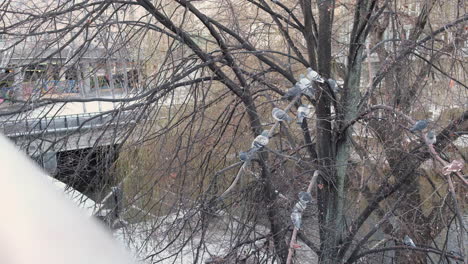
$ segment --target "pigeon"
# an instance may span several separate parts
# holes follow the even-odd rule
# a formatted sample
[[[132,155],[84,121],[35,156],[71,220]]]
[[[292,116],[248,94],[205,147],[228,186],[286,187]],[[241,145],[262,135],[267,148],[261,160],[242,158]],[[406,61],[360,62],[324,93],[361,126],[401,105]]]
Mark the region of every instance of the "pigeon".
[[[250,160],[251,159],[251,155],[250,157],[248,152],[241,151],[240,153],[239,151],[239,158],[242,162],[246,162]]]
[[[301,94],[302,92],[301,88],[300,88],[298,83],[292,87],[293,88],[288,89],[284,96],[281,98],[285,100],[290,100],[294,99],[297,95]]]
[[[272,109],[272,115],[275,120],[280,121],[290,121],[293,119],[283,110],[276,107]]]
[[[249,159],[248,157],[248,153],[243,151],[240,151],[239,154],[239,159],[244,162],[248,160]]]
[[[295,211],[293,211],[290,216],[293,224],[296,229],[299,230],[301,227],[302,217],[302,213]]]
[[[412,247],[416,247],[416,246],[412,239],[407,235],[405,235],[403,242],[404,245]]]
[[[260,149],[268,144],[269,140],[269,132],[268,130],[264,130],[261,134],[256,137],[252,143],[252,149],[255,149],[255,151],[259,149]]]
[[[299,81],[298,83],[302,91],[304,91],[309,87],[311,86],[311,81],[308,79],[302,74],[300,74]]]
[[[305,210],[307,206],[307,202],[303,202],[301,199],[301,196],[304,200],[305,199],[311,198],[310,194],[309,195],[310,197],[307,197],[307,194],[301,194],[306,192],[301,192],[300,194],[299,192],[300,199],[295,205],[291,214],[291,219],[295,228],[298,229],[300,229],[301,228],[302,216],[303,211]]]
[[[299,201],[300,199],[301,203],[307,204],[312,201],[312,197],[310,193],[308,192],[301,191],[301,193],[300,191],[298,195],[299,197]]]
[[[324,80],[316,71],[312,70],[313,69],[309,67],[308,69],[307,67],[307,78],[311,81],[322,83],[326,82]]]
[[[429,131],[426,135],[426,142],[430,145],[431,145],[435,144],[437,140],[436,141],[436,136],[434,132],[435,131]]]
[[[427,127],[429,123],[427,120],[418,120],[413,126],[410,130],[412,132],[421,131]]]
[[[340,89],[339,84],[338,86],[337,82],[333,79],[330,78],[326,80],[327,83],[332,90],[335,94],[339,93]]]
[[[242,151],[239,152],[239,159],[243,162],[248,162],[252,159],[254,154],[257,151],[253,148],[252,148],[247,151],[246,152]]]
[[[303,92],[301,93],[310,97],[314,97],[315,95],[315,89],[313,86],[313,85],[310,80],[306,78],[302,73],[299,78],[299,80],[296,84],[301,90]]]
[[[462,160],[453,160],[451,163],[443,167],[443,173],[444,175],[448,175],[453,172],[458,172],[462,170],[464,166],[464,161]]]
[[[310,110],[307,105],[303,105],[299,106],[297,114],[297,121],[295,121],[299,124],[302,124],[305,118],[309,115],[310,111]]]
[[[303,84],[299,82],[297,82],[296,85],[301,89],[301,93],[307,96],[311,97],[315,97],[315,89],[310,82],[308,85]]]

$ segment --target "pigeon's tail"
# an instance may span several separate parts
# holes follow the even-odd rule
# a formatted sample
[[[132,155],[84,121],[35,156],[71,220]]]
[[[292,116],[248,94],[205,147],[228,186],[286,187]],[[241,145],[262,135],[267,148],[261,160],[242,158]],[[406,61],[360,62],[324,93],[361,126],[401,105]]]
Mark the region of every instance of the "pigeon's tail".
[[[302,124],[304,120],[304,116],[301,116],[300,118],[299,116],[296,122],[298,124]]]
[[[253,147],[251,148],[247,151],[248,155],[252,156],[253,155],[260,149],[256,147]]]
[[[255,149],[255,151],[257,151],[264,147],[263,145],[257,142],[254,142],[251,149]]]
[[[300,212],[294,211],[293,211],[290,216],[293,224],[296,229],[300,230],[302,221],[302,216]]]
[[[309,89],[307,90],[303,93],[303,94],[310,97],[310,98],[314,98],[315,96],[315,92],[313,90]]]

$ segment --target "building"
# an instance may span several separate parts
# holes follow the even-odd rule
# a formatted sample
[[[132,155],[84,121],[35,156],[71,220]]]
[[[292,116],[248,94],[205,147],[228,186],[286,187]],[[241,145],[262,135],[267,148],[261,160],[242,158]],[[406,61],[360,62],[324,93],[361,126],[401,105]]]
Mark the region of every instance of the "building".
[[[53,0],[42,1],[38,3],[24,0],[11,1],[11,3],[1,15],[3,21],[9,21],[0,28],[0,96],[3,100],[14,99],[26,100],[47,97],[85,97],[116,96],[129,93],[138,88],[139,78],[141,74],[141,65],[139,60],[131,50],[133,43],[127,39],[127,30],[114,25],[122,18],[123,14],[112,8],[91,10],[80,9],[75,12],[69,12],[59,13],[70,6],[75,2],[63,1],[62,6]],[[31,19],[32,15],[51,14],[46,20]],[[104,12],[99,16],[92,16],[99,11]],[[18,14],[17,9],[25,13]]]

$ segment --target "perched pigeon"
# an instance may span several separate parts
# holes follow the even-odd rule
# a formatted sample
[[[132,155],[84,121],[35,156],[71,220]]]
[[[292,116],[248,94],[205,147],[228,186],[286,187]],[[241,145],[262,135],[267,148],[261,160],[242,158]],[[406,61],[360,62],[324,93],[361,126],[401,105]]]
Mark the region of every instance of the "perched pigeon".
[[[296,84],[301,90],[302,94],[306,95],[313,98],[314,96],[315,98],[315,89],[311,83],[307,84],[309,85],[302,84],[299,82],[296,83]]]
[[[302,105],[298,108],[297,117],[297,121],[295,121],[299,124],[302,124],[304,120],[305,117],[306,119],[310,112],[310,110],[307,105]]]
[[[405,235],[403,242],[404,245],[412,247],[416,247],[416,246],[412,239],[407,235]]]
[[[434,132],[435,131],[429,131],[426,135],[426,142],[431,145],[435,144],[436,142],[436,136]]]
[[[329,78],[329,79],[326,80],[326,81],[332,90],[335,94],[339,93],[340,89],[339,85],[337,83],[334,79]]]
[[[410,131],[413,132],[417,131],[421,131],[427,127],[429,123],[427,120],[419,120],[412,126],[414,127],[410,128]]]
[[[446,175],[448,175],[453,172],[458,172],[462,170],[464,166],[464,161],[462,160],[453,160],[451,163],[445,166],[444,166],[443,170],[443,174]]]
[[[268,144],[269,140],[268,133],[269,135],[269,131],[268,130],[264,130],[261,134],[256,137],[252,143],[252,148],[256,150],[260,149]]]
[[[308,79],[302,74],[300,74],[299,81],[298,83],[302,91],[304,91],[309,87],[311,86],[311,81]]]
[[[293,211],[290,216],[293,224],[296,229],[299,230],[301,228],[302,218],[302,214],[301,212]]]
[[[300,193],[299,191],[298,197],[299,195],[299,199],[302,203],[307,204],[312,201],[312,197],[310,193],[308,192],[301,191]]]
[[[288,89],[284,96],[282,98],[286,100],[291,100],[298,95],[302,93],[302,91],[298,83],[292,87],[293,88]]]
[[[249,159],[248,154],[247,152],[241,151],[239,153],[239,159],[244,162],[248,160]]]
[[[305,210],[307,206],[307,202],[303,202],[301,198],[302,195],[303,200],[304,199],[308,199],[307,195],[303,194],[301,195],[301,193],[305,193],[306,192],[302,192],[298,195],[300,196],[300,200],[296,203],[291,214],[291,219],[296,229],[300,229],[301,228],[302,216],[303,211]]]
[[[249,162],[252,158],[256,150],[253,148],[252,148],[246,152],[242,151],[239,152],[239,159],[244,162]]]
[[[293,119],[283,110],[276,107],[272,109],[272,115],[275,120],[280,121],[290,121]]]
[[[325,82],[323,78],[315,71],[313,70],[309,67],[308,69],[307,67],[307,78],[311,81],[322,83],[324,83]]]

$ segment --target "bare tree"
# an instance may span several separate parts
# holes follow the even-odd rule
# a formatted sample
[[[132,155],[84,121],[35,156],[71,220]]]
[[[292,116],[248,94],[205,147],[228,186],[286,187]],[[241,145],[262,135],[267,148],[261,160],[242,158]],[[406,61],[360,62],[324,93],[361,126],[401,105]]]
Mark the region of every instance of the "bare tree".
[[[466,156],[466,133],[468,125],[466,73],[466,4],[458,1],[359,0],[355,1],[309,0],[290,1],[238,0],[206,1],[113,1],[50,1],[36,2],[9,0],[0,5],[2,46],[2,82],[9,93],[0,107],[4,131],[28,152],[44,159],[45,153],[59,153],[57,177],[65,178],[98,201],[108,202],[117,185],[124,190],[124,212],[113,216],[128,222],[117,232],[123,232],[129,244],[138,236],[146,242],[136,247],[141,257],[152,262],[174,261],[179,258],[196,263],[203,261],[265,263],[269,262],[372,263],[391,259],[398,263],[425,263],[429,261],[467,261],[464,251],[467,178],[462,174]],[[302,123],[280,121],[270,113],[276,106],[292,116],[311,109]],[[302,190],[312,194],[312,203],[304,210],[298,195]],[[84,113],[74,119],[64,113],[68,107],[80,107]],[[300,213],[302,222],[298,227],[290,220],[291,212]],[[268,140],[252,143],[266,129]],[[450,229],[457,227],[456,244]],[[414,246],[403,241],[405,236],[412,238]],[[434,240],[446,233],[444,242]],[[294,252],[300,245],[308,250]],[[187,248],[194,251],[187,260]],[[65,173],[60,164],[72,169]]]

